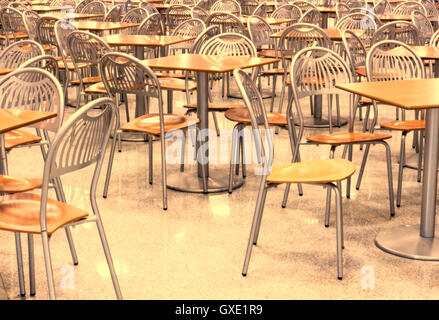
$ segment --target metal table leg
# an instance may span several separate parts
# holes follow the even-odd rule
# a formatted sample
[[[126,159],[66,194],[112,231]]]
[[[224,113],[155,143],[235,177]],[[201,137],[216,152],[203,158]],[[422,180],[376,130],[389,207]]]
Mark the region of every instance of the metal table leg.
[[[439,134],[439,109],[427,109],[426,115],[424,170],[422,193],[422,201],[420,225],[406,226],[400,226],[382,231],[377,235],[375,242],[378,247],[386,252],[406,258],[421,260],[439,261],[439,239],[435,237],[435,221],[436,207],[437,185],[437,176],[439,145],[437,138]]]

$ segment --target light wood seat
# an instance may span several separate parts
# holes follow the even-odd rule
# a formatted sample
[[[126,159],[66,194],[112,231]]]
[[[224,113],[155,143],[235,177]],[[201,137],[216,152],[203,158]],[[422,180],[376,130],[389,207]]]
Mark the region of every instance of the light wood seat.
[[[13,148],[22,145],[40,142],[41,138],[38,136],[27,132],[22,130],[13,130],[5,133],[5,147],[6,151],[10,151]]]
[[[233,108],[245,108],[245,105],[240,103],[235,103],[219,102],[215,102],[213,103],[209,103],[208,106],[208,110],[211,111],[225,112],[226,111]],[[182,106],[185,108],[192,109],[197,109],[197,105],[196,103],[191,104],[186,105]]]
[[[185,91],[186,89],[185,85],[185,81],[184,79],[172,78],[158,78],[161,88],[162,89],[168,90]],[[189,81],[188,84],[188,90],[194,90],[198,87],[195,81]]]
[[[126,124],[121,128],[122,131],[133,132],[143,132],[148,134],[157,136],[160,135],[160,121],[159,114],[155,113],[156,114],[152,113],[141,116]],[[199,123],[199,119],[187,116],[174,114],[164,114],[164,132],[166,133],[174,130],[187,128],[191,125]]]
[[[14,177],[4,175],[0,175],[0,193],[17,193],[29,191],[38,188],[42,186],[42,179],[25,179]]]
[[[274,75],[283,75],[285,71],[285,69],[283,68],[272,68],[274,69],[261,70],[260,74],[263,76]]]
[[[0,197],[0,230],[4,230],[16,232],[37,234],[41,234],[40,217],[40,203],[41,199],[39,195],[27,193],[16,193],[18,194],[8,195]],[[52,199],[48,199],[47,206],[47,231],[49,235],[67,224],[84,218],[88,216],[87,212],[62,202],[57,201]]]
[[[24,32],[16,32],[18,33],[13,33],[15,34],[8,33],[8,39],[13,40],[15,35],[15,39],[24,39],[28,38],[28,34]],[[6,35],[0,35],[0,39],[5,40],[6,40]]]
[[[336,145],[343,144],[351,144],[378,141],[389,139],[393,136],[389,134],[372,133],[354,132],[343,132],[341,133],[336,133],[324,135],[307,137],[307,140],[315,143],[322,144]]]
[[[234,108],[227,110],[224,114],[224,115],[228,120],[245,124],[250,124],[251,122],[250,116],[247,108]],[[267,112],[267,119],[269,124],[271,125],[286,126],[287,124],[287,120],[285,115],[283,114],[271,112]]]
[[[394,80],[399,80],[399,79],[401,75],[396,72],[396,71],[389,69],[387,74],[384,76],[381,75],[381,71],[380,74],[380,78],[382,78]],[[356,68],[355,71],[357,74],[358,75],[366,78],[367,76],[367,71],[365,66],[361,66]],[[373,81],[376,81],[375,76]],[[394,73],[394,77],[393,75]],[[395,79],[392,79],[393,78]]]
[[[87,87],[84,91],[88,94],[106,94],[107,92],[103,83],[104,82],[99,82],[94,84],[93,84]]]
[[[381,128],[385,128],[393,130],[404,131],[420,130],[424,130],[425,128],[425,121],[423,120],[408,120],[404,121],[394,121],[380,124]]]
[[[303,78],[303,82],[304,84],[308,84],[311,82],[313,83],[311,84],[325,85],[325,79],[319,78],[318,78],[313,75],[313,78],[309,80],[307,79],[309,78]],[[287,85],[291,85],[291,77],[289,73],[288,76],[286,78],[286,83]],[[335,80],[335,78],[336,77],[332,76],[332,80]]]
[[[344,159],[328,159],[324,160],[317,160],[311,161],[277,165],[272,165],[270,174],[265,180],[270,183],[326,183],[342,181],[352,176],[355,172],[355,168],[352,162]]]
[[[85,77],[81,80],[83,80],[83,84],[92,84],[97,83],[102,81],[101,77],[99,76],[94,76],[90,77]],[[76,85],[80,84],[80,80],[73,80],[72,79],[71,84]]]
[[[73,63],[70,59],[70,61],[67,60],[67,66],[68,70],[74,70],[75,68]],[[58,68],[61,69],[65,69],[65,65],[63,61],[61,60],[62,61],[58,61]],[[79,63],[78,66],[78,68],[84,68],[88,66],[86,63]]]
[[[277,57],[276,57],[276,53],[274,49],[263,49],[258,52],[258,56],[261,57],[272,58],[278,58],[282,56],[281,51],[278,50],[278,52]]]
[[[366,68],[365,66],[363,66],[355,68],[355,73],[356,71],[357,75],[364,77],[367,77],[367,73]]]
[[[185,79],[186,75],[182,73],[171,72],[161,71],[155,71],[154,73],[157,77],[174,78]]]

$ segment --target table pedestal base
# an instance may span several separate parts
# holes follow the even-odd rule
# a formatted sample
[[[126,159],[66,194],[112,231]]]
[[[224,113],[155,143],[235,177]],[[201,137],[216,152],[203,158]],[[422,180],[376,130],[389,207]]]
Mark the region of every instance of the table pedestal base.
[[[203,193],[203,182],[202,178],[197,178],[197,173],[193,172],[193,170],[188,170],[188,171],[171,174],[167,175],[167,187],[170,189],[183,192],[196,193]],[[208,188],[207,193],[225,192],[228,191],[228,183],[229,179],[228,170],[221,170],[210,167],[209,169]],[[244,179],[240,176],[235,175],[233,181],[233,189],[241,187],[244,183]]]
[[[310,128],[329,128],[329,120],[322,118],[316,118],[312,116],[305,116],[304,119],[304,126]],[[340,123],[337,123],[337,118],[333,116],[332,121],[332,126],[335,127],[340,127],[346,125],[348,122],[346,118],[344,118],[340,117]],[[296,121],[295,125],[300,125],[300,123]]]
[[[425,238],[420,236],[420,225],[415,225],[411,226],[400,226],[381,231],[377,236],[375,240],[376,246],[386,252],[392,254],[402,257],[416,260],[435,261],[439,261],[439,238]]]

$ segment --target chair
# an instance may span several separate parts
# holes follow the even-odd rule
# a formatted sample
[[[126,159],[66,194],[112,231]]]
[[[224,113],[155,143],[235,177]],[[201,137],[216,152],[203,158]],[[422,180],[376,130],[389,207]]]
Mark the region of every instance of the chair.
[[[137,34],[150,35],[164,35],[165,33],[162,18],[160,14],[158,13],[153,13],[143,20],[139,27],[138,26]]]
[[[264,18],[268,17],[268,7],[267,2],[261,2],[254,10],[251,15],[258,16]]]
[[[168,3],[171,5],[185,5],[190,6],[194,5],[194,0],[170,0]]]
[[[35,57],[28,60],[21,65],[20,68],[39,68],[47,71],[54,75],[57,80],[59,76],[59,72],[58,61],[53,56],[49,55],[40,55]]]
[[[392,8],[388,0],[381,0],[375,5],[373,9],[376,15],[384,15],[391,14],[392,12]]]
[[[367,6],[366,5],[365,1],[359,0],[349,0],[344,3],[350,8],[352,9],[359,8]]]
[[[356,13],[365,14],[367,15],[374,20],[376,25],[377,25],[377,28],[382,26],[383,24],[379,17],[377,15],[373,10],[373,7],[372,10],[365,8],[353,8],[355,9],[351,9],[349,13],[352,14]]]
[[[28,10],[28,8],[25,4],[18,2],[13,2],[11,3],[10,3],[8,7],[13,8],[22,12],[23,12],[27,10]]]
[[[338,21],[345,16],[348,15],[351,9],[351,8],[346,5],[347,4],[341,3],[337,3],[336,6],[336,17],[337,21]]]
[[[421,41],[419,35],[419,31],[415,25],[409,22],[405,21],[396,21],[387,23],[379,28],[372,37],[371,46],[381,41],[388,40],[394,40],[402,42],[409,45],[420,45]]]
[[[28,10],[27,10],[23,12],[22,17],[23,15],[23,20],[26,31],[30,40],[37,40],[36,37],[36,22],[39,18],[40,16],[36,12]]]
[[[412,23],[416,26],[419,32],[419,39],[421,44],[424,45],[429,44],[430,40],[434,33],[433,27],[426,15],[419,11],[413,11],[411,14],[412,19]]]
[[[426,14],[426,11],[424,7],[421,3],[414,1],[405,1],[396,6],[393,10],[392,13],[396,15],[409,15],[414,11],[416,10]]]
[[[303,14],[299,21],[299,23],[305,23],[317,25],[317,26],[322,27],[323,25],[323,16],[318,9],[310,9]]]
[[[195,7],[199,7],[207,11],[208,9],[209,11],[211,7],[214,2],[213,0],[198,0],[200,1],[196,1],[196,3]]]
[[[106,42],[96,35],[89,32],[81,31],[73,31],[68,36],[66,40],[67,44],[67,50],[72,61],[79,79],[72,81],[72,84],[77,84],[79,87],[77,98],[77,108],[81,108],[81,94],[88,94],[85,90],[87,86],[103,81],[99,75],[98,64],[102,56],[111,51],[111,49]],[[86,64],[86,68],[82,66]]]
[[[438,22],[439,18],[439,14],[437,9],[434,3],[429,0],[420,0],[419,2],[422,4],[425,9],[426,13],[424,14],[430,19],[436,23]]]
[[[343,272],[342,254],[343,242],[342,207],[341,191],[339,187],[341,181],[345,180],[352,175],[355,171],[353,164],[346,160],[342,159],[337,159],[319,160],[304,162],[295,162],[286,164],[272,165],[274,155],[273,136],[261,96],[252,80],[246,73],[241,70],[234,70],[234,77],[242,94],[250,118],[255,146],[258,162],[263,166],[256,172],[260,177],[260,182],[258,194],[243,267],[242,272],[242,276],[247,276],[249,264],[253,246],[257,243],[267,191],[270,186],[277,185],[283,183],[302,183],[322,185],[334,190],[336,194],[337,217],[336,221],[337,255],[337,278],[342,280]],[[294,155],[298,154],[301,136],[299,136],[298,141],[293,147]],[[263,139],[262,130],[265,134],[265,140]],[[294,130],[294,126],[288,130]],[[338,186],[333,183],[337,182]]]
[[[104,20],[104,21],[109,22],[117,22],[121,21],[121,16],[123,8],[123,6],[121,5],[117,5],[113,7],[106,13]]]
[[[218,12],[224,12],[232,14],[237,16],[241,16],[241,7],[239,3],[235,0],[218,0],[211,6],[210,11],[211,13]]]
[[[248,35],[246,29],[244,25],[238,17],[230,13],[224,12],[214,12],[209,15],[206,21],[206,26],[218,25],[220,27],[221,33],[239,33],[244,35]]]
[[[242,15],[251,16],[260,3],[258,0],[238,0],[238,2],[240,5],[241,9],[241,13]]]
[[[430,40],[430,44],[428,45],[433,46],[437,46],[435,47],[439,46],[439,30],[437,30],[432,36]]]
[[[0,36],[0,39],[7,45],[11,44],[11,42],[15,42],[28,37],[24,23],[22,14],[19,10],[12,8],[7,8],[1,9],[0,14],[2,26],[3,35]]]
[[[295,19],[295,23],[299,21],[302,15],[302,12],[300,8],[295,5],[291,4],[285,4],[275,9],[270,16],[270,18],[279,19]],[[279,32],[289,26],[293,24],[294,22],[290,23],[286,23],[279,25],[275,25],[269,26],[272,28],[273,32]]]
[[[122,19],[122,22],[137,23],[139,24],[147,18],[149,14],[147,10],[143,8],[134,8],[130,10],[129,10]],[[121,31],[121,33],[126,34],[136,34],[138,29],[138,27],[134,27],[130,28],[126,28]]]
[[[193,19],[199,19],[203,21],[204,22],[206,21],[209,15],[208,11],[207,11],[201,7],[197,6],[196,6],[191,9],[191,15]]]
[[[10,69],[15,69],[19,68],[22,64],[28,60],[37,56],[44,55],[44,49],[40,44],[35,41],[31,40],[21,40],[13,43],[0,52],[0,67]]]
[[[165,14],[168,33],[169,34],[171,34],[174,29],[180,24],[185,21],[191,19],[191,9],[189,6],[181,5],[172,5],[166,10]]]
[[[366,47],[370,46],[370,43],[374,34],[377,29],[377,26],[374,20],[370,15],[363,13],[350,13],[344,17],[339,20],[336,25],[335,28],[342,30],[353,30],[357,29],[362,30],[366,30],[360,37]]]
[[[148,13],[150,15],[155,13],[159,13],[159,12],[151,3],[142,1],[140,5],[140,7],[145,9]]]
[[[90,3],[84,6],[84,7],[81,11],[81,13],[86,14],[100,14],[103,16],[99,17],[91,18],[90,20],[98,21],[102,21],[105,19],[106,11],[106,7],[104,3],[100,1],[94,1]]]
[[[167,211],[167,195],[165,147],[165,135],[170,131],[179,129],[184,130],[197,123],[198,119],[188,117],[174,114],[165,114],[163,110],[163,105],[160,82],[150,69],[142,64],[141,61],[129,55],[121,53],[108,53],[102,57],[99,65],[102,78],[106,89],[109,95],[113,97],[117,94],[134,94],[147,100],[147,109],[146,113],[121,127],[117,134],[118,136],[122,132],[133,132],[149,136],[149,183],[152,184],[153,157],[153,137],[159,137],[161,146],[162,191],[163,201],[163,209]],[[109,183],[116,144],[116,138],[114,138],[112,144],[104,190],[104,197],[107,197]],[[149,102],[150,98],[157,99],[157,103],[158,113],[149,113]],[[182,159],[184,159],[184,143],[182,146]],[[118,120],[115,128],[119,130],[119,122]]]
[[[190,19],[183,22],[175,28],[171,35],[171,36],[192,37],[196,37],[202,33],[206,27],[205,23],[199,19]],[[168,46],[168,52],[173,55],[175,55],[179,52],[184,53],[190,50],[190,49],[195,41],[186,41],[181,43]]]
[[[83,8],[88,4],[97,0],[83,0],[79,2],[76,7],[75,10],[76,13],[81,13]]]
[[[36,40],[42,45],[48,47],[51,54],[55,56],[57,55],[56,48],[58,48],[58,44],[56,38],[54,28],[55,23],[61,19],[56,17],[46,16],[41,16],[36,22]]]
[[[110,99],[101,99],[91,103],[71,117],[58,132],[48,152],[44,168],[41,196],[28,193],[21,193],[3,196],[0,205],[0,230],[24,233],[29,235],[40,234],[42,238],[43,249],[50,299],[56,299],[49,243],[51,237],[59,228],[71,226],[76,223],[95,222],[99,232],[115,290],[117,298],[122,298],[118,282],[96,201],[96,187],[110,130],[116,113],[115,107]],[[96,168],[93,175],[90,192],[90,200],[94,216],[90,217],[87,212],[60,201],[53,200],[48,197],[48,189],[51,179],[57,179],[63,175],[96,163]],[[98,115],[91,116],[87,114],[95,107],[102,107],[102,112]],[[17,208],[22,208],[20,216],[15,215]],[[69,158],[70,154],[79,154],[82,156]],[[19,72],[27,71],[32,69],[24,69]]]
[[[401,80],[420,79],[425,78],[425,71],[423,62],[412,50],[409,46],[401,42],[390,40],[377,43],[368,51],[366,63],[367,69],[368,81],[380,81]],[[406,120],[404,121],[394,121],[379,124],[381,128],[399,131],[402,133],[401,138],[400,159],[398,173],[397,202],[396,200],[397,207],[400,207],[401,200],[403,169],[406,165],[405,160],[405,138],[408,133],[414,131],[421,131],[425,129],[425,121],[421,120]],[[419,152],[418,165],[418,183],[420,180],[422,162],[422,148]],[[364,170],[363,164],[362,166],[357,184],[357,190],[361,182],[361,176]],[[368,155],[368,148],[366,148],[363,159],[363,163]],[[375,111],[376,109],[376,101],[373,101]],[[392,72],[388,72],[390,66]],[[419,145],[422,147],[422,141]]]
[[[310,2],[309,1],[299,0],[297,1],[289,2],[289,4],[292,4],[300,8],[302,11],[304,13],[309,10],[314,9],[318,10],[316,6]]]

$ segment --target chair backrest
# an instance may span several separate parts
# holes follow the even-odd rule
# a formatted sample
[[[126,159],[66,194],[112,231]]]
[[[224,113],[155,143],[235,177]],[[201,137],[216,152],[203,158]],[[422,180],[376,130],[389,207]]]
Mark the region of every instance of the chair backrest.
[[[381,0],[374,6],[374,10],[375,14],[379,15],[390,14],[392,13],[392,8],[388,0]]]
[[[239,69],[235,69],[233,73],[235,81],[243,98],[244,103],[248,111],[251,123],[256,154],[259,163],[262,164],[262,170],[255,171],[258,175],[267,176],[270,172],[273,161],[274,150],[273,137],[273,133],[268,122],[266,111],[262,97],[255,83],[247,73]],[[263,133],[265,133],[265,140],[263,137]]]
[[[359,0],[349,0],[344,3],[348,6],[348,7],[352,9],[357,8],[365,7],[366,5],[365,1]]]
[[[55,76],[58,80],[59,71],[58,62],[53,56],[49,55],[41,55],[35,57],[28,60],[22,64],[21,63],[20,69],[23,68],[38,68],[43,69],[49,72]]]
[[[56,135],[51,146],[48,151],[43,173],[43,182],[41,194],[40,219],[41,231],[47,230],[47,208],[49,183],[54,179],[66,174],[71,173],[89,166],[96,163],[91,181],[90,192],[90,200],[92,209],[94,214],[99,216],[99,212],[96,200],[96,190],[110,134],[114,127],[114,123],[117,116],[117,108],[114,102],[108,98],[102,98],[89,103],[79,110],[68,119],[60,129]],[[96,111],[97,107],[101,110]]]
[[[68,21],[62,20],[56,21],[54,27],[55,37],[57,41],[57,46],[59,50],[59,53],[63,59],[64,63],[67,63],[67,58],[69,54],[68,51],[67,39],[70,34],[75,31],[77,31],[77,28],[72,24]],[[66,70],[68,69],[67,67]]]
[[[62,123],[64,114],[64,96],[59,82],[52,74],[45,70],[37,68],[21,68],[0,79],[0,109],[8,109],[15,108],[23,110],[28,110],[50,112],[56,112],[57,116],[51,119],[39,122],[35,124],[31,125],[31,127],[57,132]]]
[[[206,21],[207,26],[217,25],[220,27],[221,33],[240,33],[246,35],[247,33],[246,29],[244,25],[238,17],[230,13],[222,12],[214,12],[209,15]]]
[[[137,33],[137,34],[150,35],[163,35],[165,32],[161,15],[158,13],[154,13],[145,18],[138,28]]]
[[[191,19],[191,9],[189,6],[181,5],[171,5],[166,11],[166,22],[168,30],[170,34],[178,25],[187,20]]]
[[[117,22],[121,21],[121,15],[123,10],[123,6],[121,5],[116,5],[110,9],[106,14],[104,20],[104,21],[109,22]]]
[[[83,0],[81,1],[77,4],[77,5],[75,9],[75,12],[80,13],[81,13],[82,9],[88,4],[96,0]]]
[[[419,32],[416,26],[410,22],[404,21],[396,21],[387,23],[382,26],[377,30],[373,36],[372,40],[371,45],[384,40],[395,40],[400,41],[409,45],[419,45],[421,42],[419,35]]]
[[[209,15],[208,10],[207,12],[204,8],[197,6],[196,6],[191,9],[191,14],[192,18],[199,19],[203,21],[204,22],[206,21]]]
[[[24,40],[13,43],[0,52],[0,66],[4,68],[14,69],[18,68],[26,61],[34,57],[44,54],[44,49],[40,44],[35,41],[31,40]]]
[[[297,19],[297,21],[301,18],[302,14],[302,12],[300,8],[295,5],[291,4],[285,4],[275,9],[270,16],[272,18],[277,18],[281,19],[282,18],[286,18]]]
[[[292,4],[298,7],[302,10],[302,13],[304,13],[309,10],[312,9],[317,9],[317,7],[313,4],[311,2],[302,0],[298,0],[298,1],[289,2],[289,4]]]
[[[355,30],[357,29],[366,31],[360,36],[365,45],[369,46],[373,36],[377,29],[377,25],[373,17],[368,14],[364,13],[350,13],[342,18],[338,21],[335,27],[341,30]]]
[[[215,36],[204,43],[200,50],[200,54],[212,55],[223,56],[250,56],[255,57],[257,56],[257,52],[256,48],[251,40],[245,36],[241,34],[237,33],[222,33]]]
[[[393,10],[393,14],[408,15],[409,15],[415,10],[423,12],[425,15],[426,11],[422,4],[418,2],[414,1],[405,1],[396,6]]]
[[[432,46],[437,46],[435,47],[439,46],[439,30],[437,30],[433,35],[430,40],[430,41],[429,45]]]
[[[159,13],[159,11],[151,4],[153,3],[143,1],[140,3],[140,7],[145,9],[148,13],[150,15],[155,13]]]
[[[343,58],[335,52],[329,49],[321,47],[309,47],[301,50],[295,55],[292,61],[290,69],[291,79],[291,86],[293,93],[297,114],[299,115],[299,122],[300,126],[296,145],[294,149],[295,154],[293,159],[296,159],[297,150],[303,134],[304,127],[304,123],[302,111],[302,102],[304,98],[313,97],[317,95],[322,95],[322,101],[326,101],[331,105],[333,97],[341,96],[349,98],[344,100],[349,110],[349,131],[353,132],[355,106],[354,95],[336,88],[336,84],[349,83],[353,82],[351,70]],[[291,121],[292,110],[287,110],[287,118]],[[288,124],[294,127],[294,122]],[[291,109],[293,104],[288,104]]]
[[[416,11],[413,11],[411,15],[412,19],[412,23],[416,26],[419,32],[420,43],[423,45],[429,43],[429,42],[431,38],[434,33],[434,30],[432,25],[430,21],[426,16],[426,15],[419,11],[415,10]]]
[[[24,4],[19,2],[13,2],[11,3],[10,3],[8,7],[13,8],[22,12],[23,12],[29,8]]]
[[[100,14],[103,16],[101,17],[96,17],[89,20],[99,21],[103,21],[105,19],[106,11],[106,7],[104,3],[100,1],[94,1],[90,3],[89,3],[82,9],[81,13],[90,14]]]
[[[192,37],[196,37],[204,31],[206,27],[205,23],[199,19],[190,19],[183,22],[175,28],[171,35],[173,36]],[[168,47],[170,50],[174,51],[178,49],[183,50],[189,50],[194,45],[194,40],[182,42],[182,43],[172,45]]]
[[[36,12],[29,10],[27,10],[23,12],[22,17],[23,15],[23,20],[26,31],[28,33],[29,39],[34,40],[36,40],[36,23],[40,16]]]
[[[367,52],[365,47],[363,43],[359,37],[353,32],[349,30],[344,30],[342,33],[342,39],[345,49],[348,58],[352,69],[352,74],[356,75],[356,68],[362,67],[366,68],[366,58]]]
[[[22,12],[14,8],[9,7],[2,10],[2,20],[6,23],[2,23],[4,31],[13,33],[20,32],[25,32],[26,30],[23,19]]]
[[[302,16],[299,21],[299,23],[307,23],[316,25],[320,27],[322,27],[323,23],[323,16],[318,9],[309,9],[311,10],[307,10]]]
[[[55,17],[46,16],[42,16],[37,20],[36,25],[36,32],[37,40],[40,44],[44,45],[48,45],[58,47],[58,43],[55,34],[54,26],[56,22],[60,20],[59,18]]]
[[[435,4],[429,0],[420,0],[419,2],[422,4],[426,11],[425,15],[431,19],[431,21],[438,21],[439,16],[438,9],[437,9]]]
[[[192,48],[190,49],[190,53],[199,53],[200,50],[204,43],[211,38],[212,38],[217,35],[220,34],[220,30],[219,26],[215,25],[208,27],[194,40],[194,42]]]
[[[270,25],[262,18],[258,16],[251,16],[248,20],[247,25],[250,36],[250,38],[257,49],[268,48],[274,47],[275,43],[274,39],[270,37],[273,31]]]
[[[256,7],[252,14],[253,15],[258,16],[263,18],[268,17],[268,6],[267,2],[262,2]]]
[[[345,16],[348,15],[351,9],[351,8],[346,5],[347,4],[341,3],[337,3],[336,6],[336,13],[337,21],[338,21]]]
[[[171,5],[185,5],[190,6],[194,5],[194,0],[170,0],[169,3]]]
[[[140,25],[148,16],[149,15],[146,9],[142,8],[134,8],[130,10],[129,10],[122,19],[122,22],[134,23],[138,23]],[[138,29],[138,27],[135,27],[131,28],[126,28],[121,31],[121,33],[126,34],[136,34]]]
[[[409,46],[401,42],[392,40],[387,40],[374,44],[369,51],[366,58],[366,64],[368,81],[380,81],[401,80],[420,79],[425,78],[425,71],[423,62]]]
[[[239,3],[235,0],[218,0],[212,5],[210,9],[211,13],[216,12],[225,12],[233,14],[239,16],[241,15],[241,7]]]
[[[237,0],[240,5],[241,9],[241,13],[244,15],[248,15],[249,16],[253,14],[253,13],[260,3],[258,0]]]

